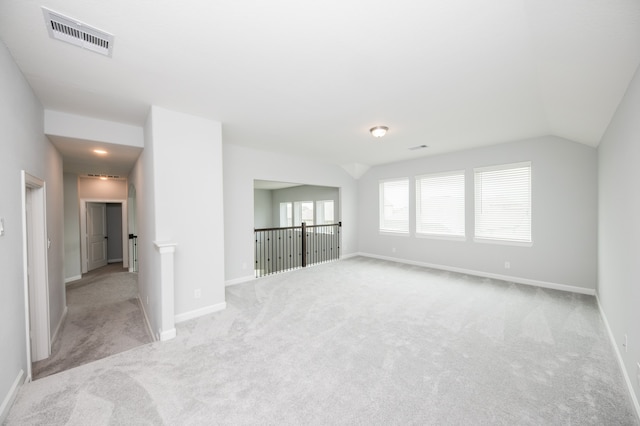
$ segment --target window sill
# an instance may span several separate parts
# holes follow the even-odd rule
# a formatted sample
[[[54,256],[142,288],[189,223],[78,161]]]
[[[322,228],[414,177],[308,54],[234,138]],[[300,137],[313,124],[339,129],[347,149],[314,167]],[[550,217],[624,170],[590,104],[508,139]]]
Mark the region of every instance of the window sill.
[[[486,244],[492,244],[503,245],[523,247],[533,247],[533,242],[514,241],[494,239],[482,238],[475,237],[473,241],[477,243]]]
[[[416,233],[416,238],[427,239],[442,240],[451,241],[466,242],[467,239],[466,236],[457,236],[430,234],[426,234]]]
[[[392,236],[409,237],[410,235],[411,234],[407,231],[408,232],[394,231],[389,231],[379,230],[379,234],[381,235]]]

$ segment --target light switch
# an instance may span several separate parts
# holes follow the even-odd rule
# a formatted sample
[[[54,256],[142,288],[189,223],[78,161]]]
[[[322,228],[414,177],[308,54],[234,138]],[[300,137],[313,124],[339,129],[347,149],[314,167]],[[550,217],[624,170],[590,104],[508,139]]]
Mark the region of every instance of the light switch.
[[[4,236],[4,218],[0,218],[0,236]]]

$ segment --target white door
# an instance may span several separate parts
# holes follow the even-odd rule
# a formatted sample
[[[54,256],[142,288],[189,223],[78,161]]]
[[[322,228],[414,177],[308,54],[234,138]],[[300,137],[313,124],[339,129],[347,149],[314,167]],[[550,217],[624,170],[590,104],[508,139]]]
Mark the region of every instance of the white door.
[[[107,265],[108,260],[107,253],[107,232],[106,209],[106,203],[94,203],[88,202],[86,206],[87,218],[86,222],[87,230],[87,270],[90,271],[99,267]]]

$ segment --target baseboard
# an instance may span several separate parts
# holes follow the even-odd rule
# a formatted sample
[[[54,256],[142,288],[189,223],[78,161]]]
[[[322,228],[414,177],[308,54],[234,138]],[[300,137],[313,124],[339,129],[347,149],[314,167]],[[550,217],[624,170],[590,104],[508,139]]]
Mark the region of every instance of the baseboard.
[[[139,295],[138,295],[137,299],[142,310],[143,314],[149,333],[154,341],[155,341],[159,340],[159,336],[154,333],[153,333],[152,329],[146,310],[142,301]]]
[[[175,315],[175,322],[180,323],[192,319],[205,315],[226,309],[226,302],[222,302],[217,304],[201,308],[191,311]]]
[[[82,275],[75,275],[77,276],[68,277],[70,278],[65,278],[64,283],[65,281],[65,284],[71,283],[71,282],[79,280],[82,278]]]
[[[357,253],[350,253],[348,254],[344,254],[340,256],[340,260],[342,260],[352,258],[359,256],[364,256],[363,254]]]
[[[459,273],[487,278],[500,280],[538,287],[588,295],[595,295],[595,289],[590,289],[574,286],[548,282],[518,277],[473,270],[468,269],[428,263],[384,256],[360,252],[359,256],[374,258],[384,260],[412,265],[425,267]]]
[[[247,282],[255,279],[255,275],[249,275],[247,276],[238,278],[230,280],[225,281],[225,287],[231,286]]]
[[[169,330],[159,330],[159,335],[160,341],[165,341],[170,340],[175,338],[177,334],[175,328],[173,328]]]
[[[604,324],[614,350],[618,364],[620,368],[627,386],[629,396],[635,409],[635,413],[638,421],[640,422],[640,404],[637,396],[634,391],[631,379],[625,366],[623,358],[611,329],[606,315],[602,307],[598,294],[596,293],[597,304]]]
[[[24,372],[21,368],[14,382],[9,391],[3,400],[0,406],[0,424],[4,424],[4,423],[15,400],[19,389],[20,385],[24,383]]]
[[[114,263],[123,262],[123,258],[120,258],[116,259],[108,259],[107,263]]]
[[[58,336],[60,330],[64,321],[66,318],[68,312],[68,308],[66,305],[58,323],[51,339],[51,346],[55,342]]]

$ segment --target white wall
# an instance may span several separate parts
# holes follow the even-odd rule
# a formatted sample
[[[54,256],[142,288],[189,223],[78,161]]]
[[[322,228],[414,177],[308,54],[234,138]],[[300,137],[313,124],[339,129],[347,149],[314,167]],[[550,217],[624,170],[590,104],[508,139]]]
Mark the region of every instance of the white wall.
[[[355,253],[357,246],[357,182],[340,167],[304,158],[253,149],[230,144],[223,144],[224,166],[224,217],[225,239],[224,245],[225,257],[225,278],[228,284],[253,277],[254,253],[254,207],[254,180],[261,180],[287,182],[294,182],[311,185],[335,187],[340,188],[341,212],[343,224],[342,233],[342,255]]]
[[[78,176],[70,173],[64,173],[64,238],[65,256],[64,276],[66,282],[81,278],[80,227],[78,185]]]
[[[639,188],[640,176],[640,120],[637,115],[640,110],[640,74],[637,70],[624,97],[606,132],[598,149],[599,156],[599,216],[598,285],[597,291],[601,307],[609,325],[635,397],[636,409],[640,411],[637,400],[640,396],[640,385],[636,377],[640,369],[636,364],[640,361],[640,192]],[[623,346],[625,333],[628,337],[628,346],[626,351]]]
[[[96,178],[80,177],[78,181],[78,195],[80,199],[89,199],[105,201],[120,200],[127,200],[127,195],[128,185],[127,181],[123,180],[112,179],[104,180]]]
[[[272,198],[272,190],[262,189],[254,189],[254,228],[268,228],[273,227]]]
[[[2,154],[0,158],[0,217],[4,219],[5,235],[0,237],[0,269],[1,273],[0,298],[0,340],[2,347],[0,351],[0,423],[6,413],[15,392],[24,379],[27,370],[25,312],[21,199],[21,169],[46,181],[47,201],[46,207],[47,228],[51,246],[48,252],[50,312],[50,323],[52,332],[59,323],[65,308],[64,272],[64,241],[62,158],[44,135],[43,124],[43,109],[14,62],[4,44],[0,42],[0,128],[2,132]]]
[[[220,123],[153,106],[145,130],[145,149],[143,161],[138,161],[137,169],[132,178],[137,191],[138,222],[140,250],[141,294],[150,298],[149,318],[155,331],[162,322],[160,308],[162,301],[162,294],[158,288],[160,264],[152,242],[169,242],[177,244],[175,255],[175,313],[178,320],[223,308],[225,304],[224,281],[224,227],[222,199],[222,148]],[[154,216],[151,229],[148,221]],[[200,291],[200,296],[196,298],[196,290]],[[141,200],[141,190],[145,194]]]
[[[578,291],[593,292],[596,284],[597,218],[597,162],[595,149],[555,137],[544,137],[537,139],[501,144],[488,147],[373,167],[361,178],[359,184],[360,225],[359,252],[457,269],[518,278],[523,282],[571,288]],[[473,192],[473,168],[477,167],[512,163],[532,161],[532,247],[521,247],[473,242],[474,227]],[[466,241],[441,240],[415,237],[415,186],[412,178],[421,174],[466,169]],[[378,195],[379,179],[410,177],[410,224],[411,236],[392,236],[379,234],[379,200]],[[511,269],[505,270],[505,261],[511,262]]]

